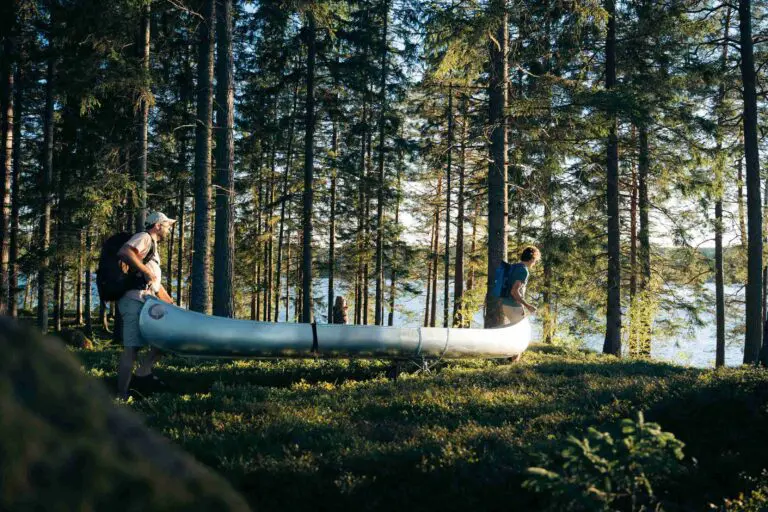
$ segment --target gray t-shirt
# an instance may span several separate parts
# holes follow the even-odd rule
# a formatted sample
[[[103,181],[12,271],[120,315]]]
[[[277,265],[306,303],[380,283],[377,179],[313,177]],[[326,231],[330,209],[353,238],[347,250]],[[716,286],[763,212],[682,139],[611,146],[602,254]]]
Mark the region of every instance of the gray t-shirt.
[[[529,276],[529,270],[523,263],[519,262],[514,265],[512,272],[511,281],[512,285],[517,281],[521,281],[520,293],[521,297],[525,297],[527,283]],[[503,298],[503,304],[508,306],[517,307],[523,307],[515,299],[510,296]],[[513,287],[513,286],[510,286],[510,294]]]
[[[154,274],[156,278],[147,290],[130,290],[126,292],[125,296],[138,301],[144,302],[146,296],[156,296],[160,289],[162,274],[159,251],[155,250],[152,258],[145,264]],[[138,253],[140,259],[145,258],[151,249],[152,245],[152,238],[150,234],[146,232],[141,232],[134,235],[126,244],[134,248]]]

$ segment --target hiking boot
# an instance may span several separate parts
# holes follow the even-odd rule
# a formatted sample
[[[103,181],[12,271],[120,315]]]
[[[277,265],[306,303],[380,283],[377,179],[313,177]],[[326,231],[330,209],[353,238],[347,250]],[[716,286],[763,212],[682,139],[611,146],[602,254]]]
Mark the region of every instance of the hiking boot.
[[[134,375],[132,380],[137,390],[145,392],[158,392],[169,391],[169,386],[162,380],[153,373],[143,376]]]

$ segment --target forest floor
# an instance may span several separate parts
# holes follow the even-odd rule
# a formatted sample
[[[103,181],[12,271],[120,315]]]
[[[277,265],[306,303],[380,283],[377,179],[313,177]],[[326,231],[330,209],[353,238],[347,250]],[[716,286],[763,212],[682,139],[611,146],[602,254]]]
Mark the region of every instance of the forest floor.
[[[144,416],[147,424],[226,477],[256,509],[303,510],[528,510],[557,509],[551,493],[537,493],[522,485],[532,465],[562,471],[562,453],[570,437],[585,438],[588,426],[620,436],[620,421],[641,413],[686,444],[680,470],[663,476],[647,472],[653,489],[664,510],[766,510],[768,486],[768,371],[752,368],[702,370],[649,361],[627,359],[533,345],[519,363],[479,360],[443,363],[437,371],[428,374],[405,371],[395,381],[386,376],[393,363],[376,360],[202,360],[171,356],[162,360],[155,371],[170,387],[170,391],[149,393],[127,405]],[[91,350],[73,349],[87,372],[114,390],[118,348],[104,343]],[[630,501],[617,501],[612,506],[629,510]]]

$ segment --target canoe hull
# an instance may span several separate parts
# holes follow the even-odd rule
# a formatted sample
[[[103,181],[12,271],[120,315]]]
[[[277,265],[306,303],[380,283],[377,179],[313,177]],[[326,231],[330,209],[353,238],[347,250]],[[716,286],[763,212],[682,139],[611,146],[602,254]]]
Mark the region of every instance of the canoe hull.
[[[423,357],[452,359],[467,358],[501,358],[518,356],[526,349],[531,339],[531,327],[527,318],[515,325],[491,329],[464,329],[388,327],[347,325],[317,324],[314,336],[312,324],[275,323],[240,320],[211,316],[185,310],[149,297],[140,314],[139,327],[143,337],[153,345],[163,350],[183,355],[211,357],[260,358],[290,358],[313,357],[406,359]]]

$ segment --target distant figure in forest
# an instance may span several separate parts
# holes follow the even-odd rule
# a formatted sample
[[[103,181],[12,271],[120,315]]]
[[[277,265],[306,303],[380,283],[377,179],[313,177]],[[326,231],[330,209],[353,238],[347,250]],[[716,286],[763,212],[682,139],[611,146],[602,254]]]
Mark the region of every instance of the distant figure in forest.
[[[332,324],[348,324],[348,318],[347,314],[348,306],[344,297],[342,296],[337,296],[334,302]]]
[[[169,235],[173,225],[176,221],[159,212],[153,212],[147,217],[145,226],[146,230],[135,234],[119,250],[118,257],[134,271],[137,277],[134,288],[127,291],[118,302],[118,312],[122,320],[122,338],[124,349],[119,361],[118,370],[118,397],[127,399],[134,365],[139,349],[150,345],[142,336],[139,329],[139,314],[148,295],[169,303],[174,302],[161,283],[162,272],[160,256],[156,243],[166,240]],[[162,354],[155,347],[151,347],[147,355],[136,371],[137,381],[150,384],[156,387],[165,387],[164,383],[152,373],[152,367]]]
[[[525,318],[526,312],[533,314],[536,312],[537,308],[525,300],[526,288],[530,271],[541,259],[541,254],[538,248],[531,246],[527,246],[521,253],[519,262],[513,265],[512,274],[509,282],[511,283],[509,295],[502,298],[502,302],[503,312],[506,325],[513,325]]]

